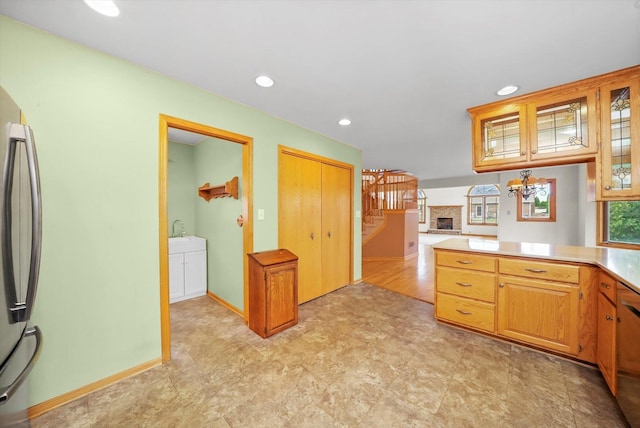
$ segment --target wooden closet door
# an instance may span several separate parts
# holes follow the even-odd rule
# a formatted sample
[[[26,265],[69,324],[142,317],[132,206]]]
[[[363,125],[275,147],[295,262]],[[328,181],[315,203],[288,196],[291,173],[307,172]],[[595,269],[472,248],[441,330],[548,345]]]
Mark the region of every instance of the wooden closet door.
[[[322,239],[321,220],[321,163],[308,159],[292,155],[281,153],[279,157],[279,244],[281,248],[288,249],[298,257],[298,302],[302,303],[322,295],[321,284],[322,269],[321,264]]]
[[[326,164],[322,164],[322,290],[322,295],[349,284],[351,275],[351,259],[350,255],[351,237],[351,225],[352,199],[351,194],[352,182],[351,173],[349,169],[339,167]]]

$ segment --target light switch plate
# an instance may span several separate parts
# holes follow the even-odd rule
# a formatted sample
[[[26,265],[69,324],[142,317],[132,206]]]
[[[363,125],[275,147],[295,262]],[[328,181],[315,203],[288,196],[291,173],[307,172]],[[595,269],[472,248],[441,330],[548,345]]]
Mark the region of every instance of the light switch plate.
[[[265,216],[264,209],[258,209],[257,213],[258,215],[258,220],[264,220]]]

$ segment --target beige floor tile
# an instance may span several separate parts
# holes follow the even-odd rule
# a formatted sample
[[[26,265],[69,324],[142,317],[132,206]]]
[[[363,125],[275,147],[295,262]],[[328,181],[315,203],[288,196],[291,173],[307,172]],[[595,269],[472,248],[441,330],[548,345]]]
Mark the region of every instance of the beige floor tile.
[[[264,340],[245,326],[241,318],[206,296],[171,305],[172,361],[88,395],[33,420],[32,427],[215,427],[420,427],[623,427],[625,423],[598,370],[562,359],[435,322],[432,305],[366,284],[350,285],[300,306],[298,325]]]

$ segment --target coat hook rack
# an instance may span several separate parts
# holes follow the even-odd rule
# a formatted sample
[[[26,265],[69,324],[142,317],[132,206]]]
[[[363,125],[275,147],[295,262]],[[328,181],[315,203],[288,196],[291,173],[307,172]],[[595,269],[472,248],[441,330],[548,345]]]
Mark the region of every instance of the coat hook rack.
[[[238,200],[238,177],[236,176],[231,179],[224,184],[220,185],[212,186],[208,182],[198,188],[198,195],[207,201],[209,201],[214,198],[219,198],[232,197]]]

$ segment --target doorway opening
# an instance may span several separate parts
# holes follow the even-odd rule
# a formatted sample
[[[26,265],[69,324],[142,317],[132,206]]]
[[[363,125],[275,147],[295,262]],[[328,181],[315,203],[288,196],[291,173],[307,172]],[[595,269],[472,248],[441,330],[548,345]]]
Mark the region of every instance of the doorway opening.
[[[159,217],[159,250],[161,329],[161,340],[162,362],[168,362],[171,358],[170,306],[169,289],[168,244],[168,197],[169,128],[200,134],[204,137],[210,137],[242,145],[242,173],[240,179],[241,194],[242,212],[237,214],[243,218],[242,230],[243,254],[253,253],[253,223],[251,214],[253,210],[252,189],[252,148],[253,138],[201,124],[161,114],[159,129],[159,179],[158,183]],[[242,315],[248,324],[248,263],[247,258],[243,256],[243,286],[244,290]]]

